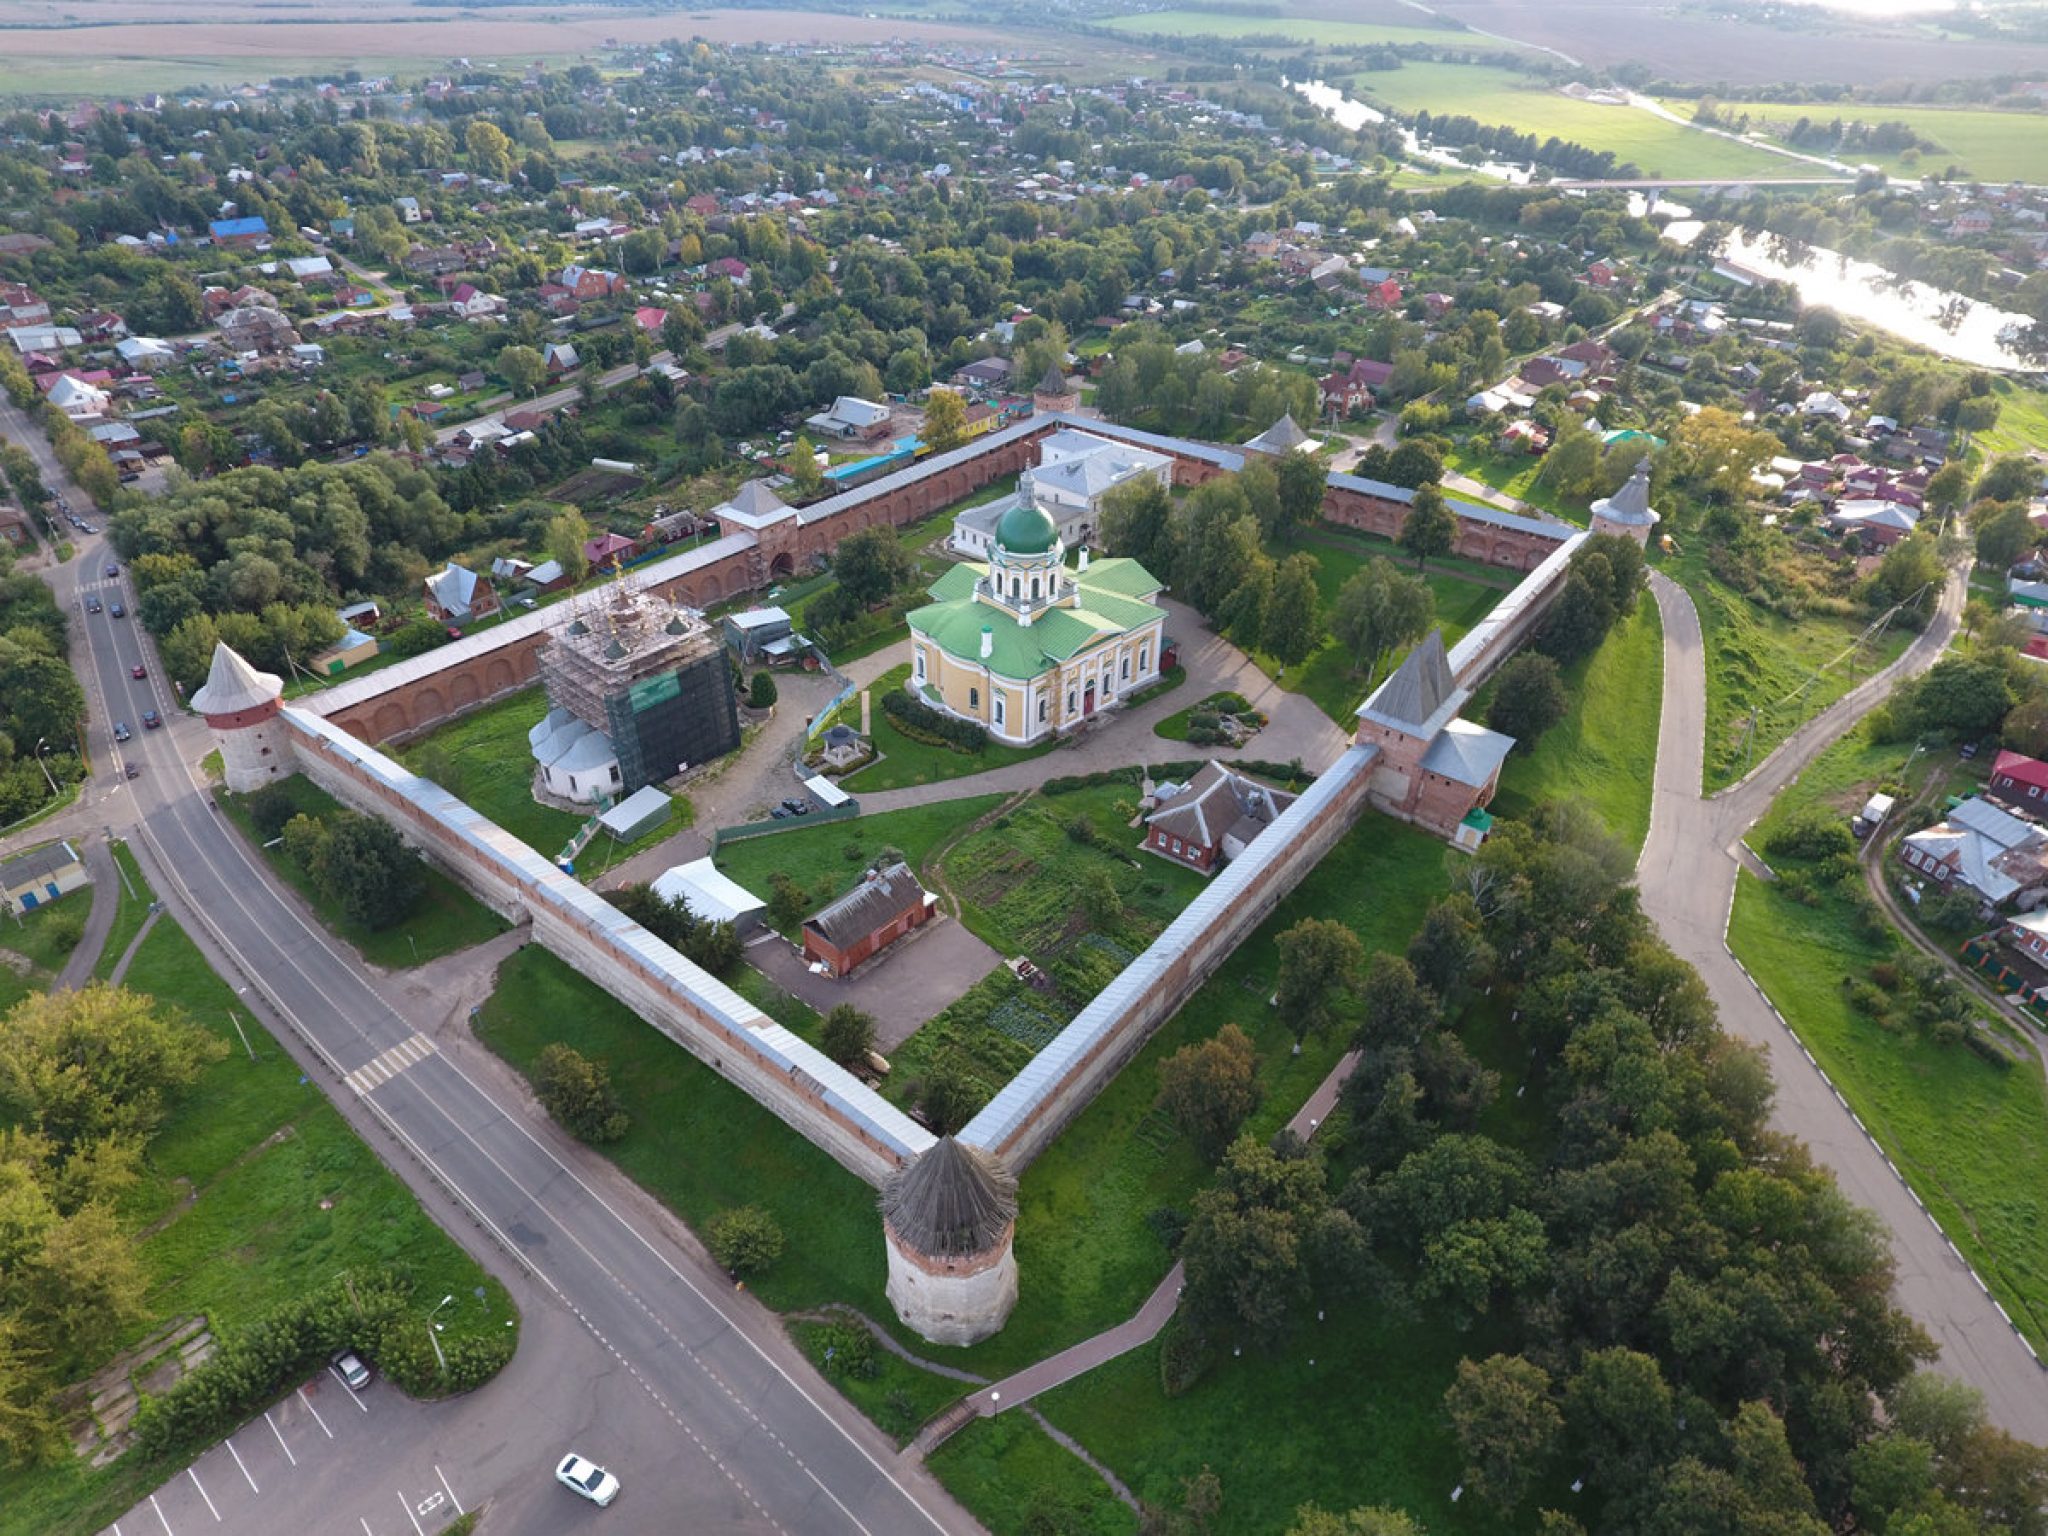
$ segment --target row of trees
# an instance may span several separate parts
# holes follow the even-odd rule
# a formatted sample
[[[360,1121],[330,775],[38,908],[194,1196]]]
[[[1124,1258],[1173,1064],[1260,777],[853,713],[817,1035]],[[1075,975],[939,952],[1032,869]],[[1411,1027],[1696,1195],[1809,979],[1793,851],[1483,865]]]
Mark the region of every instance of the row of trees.
[[[263,839],[281,838],[283,851],[348,920],[373,931],[393,927],[412,912],[426,892],[425,866],[387,822],[338,806],[314,816],[301,810],[291,781],[267,786],[250,794],[245,803],[255,829]]]
[[[1163,1348],[1168,1390],[1184,1388],[1230,1340],[1266,1347],[1286,1337],[1317,1305],[1365,1303],[1416,1323],[1482,1331],[1487,1348],[1460,1363],[1443,1403],[1469,1490],[1519,1528],[1672,1533],[2039,1530],[2048,1456],[1987,1426],[1980,1403],[1962,1386],[1915,1370],[1934,1349],[1891,1298],[1891,1258],[1876,1219],[1849,1203],[1803,1148],[1769,1128],[1770,1078],[1759,1053],[1724,1036],[1701,981],[1654,933],[1629,883],[1632,858],[1574,810],[1554,808],[1500,828],[1431,911],[1404,956],[1364,960],[1325,933],[1283,942],[1281,966],[1310,945],[1337,951],[1343,985],[1281,1000],[1349,1033],[1361,1060],[1344,1087],[1343,1176],[1294,1140],[1229,1142],[1213,1184],[1195,1198],[1179,1248],[1187,1276],[1183,1316]],[[1513,1116],[1490,1113],[1503,1087],[1453,1027],[1483,990],[1510,999],[1511,1060],[1527,1063]],[[1177,1083],[1200,1062],[1233,1068],[1242,1044],[1229,1031],[1168,1064],[1166,1101],[1186,1123]],[[1531,1509],[1569,1474],[1581,1492],[1575,1516]],[[1304,1511],[1301,1531],[1345,1531],[1343,1520]],[[1210,1148],[1227,1134],[1221,1119],[1202,1130]]]
[[[86,708],[82,689],[66,660],[66,621],[49,586],[34,576],[12,570],[12,554],[0,545],[0,826],[12,823],[46,803],[58,786],[77,781],[82,772],[75,736]]]

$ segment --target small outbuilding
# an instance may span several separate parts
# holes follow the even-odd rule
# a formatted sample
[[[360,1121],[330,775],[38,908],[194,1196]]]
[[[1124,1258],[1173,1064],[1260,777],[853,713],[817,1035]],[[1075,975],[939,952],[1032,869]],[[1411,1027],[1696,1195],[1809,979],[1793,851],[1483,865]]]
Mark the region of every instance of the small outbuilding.
[[[707,921],[729,923],[743,935],[758,925],[767,906],[764,901],[720,871],[709,857],[669,868],[652,883],[653,892],[667,900],[682,900],[694,915]]]
[[[25,912],[59,899],[62,895],[89,883],[89,875],[81,858],[70,842],[61,840],[31,850],[0,863],[0,895],[8,912]]]
[[[671,814],[673,803],[669,795],[651,784],[642,787],[600,815],[599,826],[617,842],[630,843],[665,822]]]
[[[840,978],[932,918],[937,898],[924,890],[906,864],[899,862],[869,872],[861,883],[805,921],[803,928],[803,950],[808,959],[829,969],[833,975]]]

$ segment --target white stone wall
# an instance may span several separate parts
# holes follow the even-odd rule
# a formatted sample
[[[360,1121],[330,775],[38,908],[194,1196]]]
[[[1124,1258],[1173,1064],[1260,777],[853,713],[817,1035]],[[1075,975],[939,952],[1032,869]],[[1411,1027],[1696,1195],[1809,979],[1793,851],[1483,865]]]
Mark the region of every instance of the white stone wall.
[[[901,1321],[931,1343],[961,1346],[972,1345],[1000,1330],[1014,1306],[1018,1296],[1018,1272],[1011,1241],[1006,1237],[996,1262],[967,1274],[932,1273],[932,1260],[921,1262],[907,1254],[885,1227],[885,1248],[887,1255],[887,1296]]]
[[[230,793],[248,793],[291,774],[296,768],[288,740],[275,715],[255,724],[214,732],[222,757],[224,781]]]

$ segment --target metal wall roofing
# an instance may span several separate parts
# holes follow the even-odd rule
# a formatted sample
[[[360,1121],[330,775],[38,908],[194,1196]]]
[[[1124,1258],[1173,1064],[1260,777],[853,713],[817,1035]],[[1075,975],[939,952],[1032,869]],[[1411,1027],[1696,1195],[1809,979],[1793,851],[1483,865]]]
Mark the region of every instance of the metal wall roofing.
[[[516,885],[531,908],[550,908],[652,973],[707,1025],[764,1060],[799,1092],[818,1099],[900,1158],[914,1156],[932,1143],[934,1136],[819,1051],[779,1025],[724,984],[450,792],[412,772],[321,717],[298,707],[281,711],[287,724],[316,743],[319,751],[357,771],[464,846],[488,873]]]
[[[1181,956],[1193,948],[1207,930],[1224,918],[1265,870],[1285,860],[1359,777],[1368,774],[1379,753],[1375,747],[1351,747],[1239,856],[1227,864],[1141,955],[1125,968],[960,1131],[959,1140],[992,1152],[1024,1130],[1095,1048],[1123,1028],[1127,1017]]]
[[[1453,676],[1464,686],[1467,673],[1507,629],[1518,622],[1561,574],[1590,534],[1576,529],[1556,549],[1526,575],[1483,619],[1457,641],[1447,655]]]

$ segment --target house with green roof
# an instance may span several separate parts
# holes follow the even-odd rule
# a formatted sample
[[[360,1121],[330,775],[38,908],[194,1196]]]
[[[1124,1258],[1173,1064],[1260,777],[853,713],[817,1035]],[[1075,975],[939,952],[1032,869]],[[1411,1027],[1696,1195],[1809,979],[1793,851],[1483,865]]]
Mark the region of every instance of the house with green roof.
[[[1136,561],[1112,557],[1091,562],[1084,547],[1071,569],[1057,522],[1036,502],[1020,501],[1006,509],[993,531],[988,561],[957,564],[931,586],[932,601],[906,615],[914,648],[909,689],[926,704],[984,725],[995,740],[1023,746],[1070,731],[1160,677],[1166,612],[1154,601],[1164,585]]]

